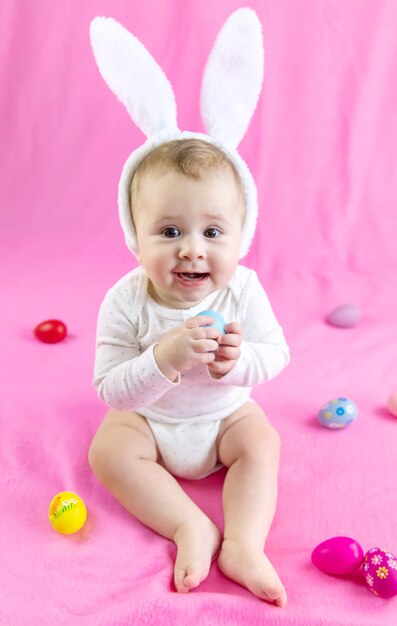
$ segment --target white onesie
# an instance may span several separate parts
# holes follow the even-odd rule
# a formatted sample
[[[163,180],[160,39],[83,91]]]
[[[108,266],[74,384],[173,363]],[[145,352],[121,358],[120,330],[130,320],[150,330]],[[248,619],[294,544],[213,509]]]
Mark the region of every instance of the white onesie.
[[[134,410],[146,418],[155,436],[165,467],[175,475],[187,478],[200,478],[217,469],[215,444],[221,421],[250,399],[251,388],[276,376],[289,363],[289,351],[282,330],[275,317],[268,299],[254,271],[239,265],[233,277],[227,286],[210,294],[197,305],[187,309],[169,309],[155,302],[147,292],[148,278],[142,267],[134,269],[121,279],[108,291],[100,308],[98,318],[94,381],[99,396],[112,408],[125,411]],[[176,381],[171,381],[161,373],[154,358],[153,348],[166,333],[204,310],[218,311],[227,323],[235,321],[242,325],[243,333],[241,355],[233,369],[220,379],[213,379],[205,365],[198,366],[179,375]]]

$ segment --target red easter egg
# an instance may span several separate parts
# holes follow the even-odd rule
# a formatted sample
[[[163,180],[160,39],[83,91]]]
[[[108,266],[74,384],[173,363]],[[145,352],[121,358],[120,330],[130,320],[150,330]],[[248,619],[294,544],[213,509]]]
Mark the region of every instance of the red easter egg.
[[[53,344],[64,340],[67,334],[67,327],[62,321],[53,319],[51,320],[47,320],[42,322],[35,327],[34,332],[37,339],[45,343]]]
[[[345,575],[350,574],[360,567],[364,556],[363,550],[358,542],[350,537],[342,536],[337,536],[326,540],[319,544],[313,551],[311,556],[312,562],[316,567],[325,573],[335,575]]]
[[[363,565],[365,580],[368,587],[374,594],[383,598],[391,598],[397,595],[397,558],[391,553],[376,547],[369,550],[365,556]]]

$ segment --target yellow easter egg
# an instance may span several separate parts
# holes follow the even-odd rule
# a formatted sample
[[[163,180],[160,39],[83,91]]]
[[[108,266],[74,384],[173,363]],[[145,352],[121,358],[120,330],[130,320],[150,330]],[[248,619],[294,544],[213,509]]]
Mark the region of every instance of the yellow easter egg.
[[[82,499],[75,493],[68,491],[64,491],[57,494],[53,499],[49,507],[48,516],[53,528],[58,532],[62,534],[71,534],[80,530],[86,521],[87,513],[85,505]]]

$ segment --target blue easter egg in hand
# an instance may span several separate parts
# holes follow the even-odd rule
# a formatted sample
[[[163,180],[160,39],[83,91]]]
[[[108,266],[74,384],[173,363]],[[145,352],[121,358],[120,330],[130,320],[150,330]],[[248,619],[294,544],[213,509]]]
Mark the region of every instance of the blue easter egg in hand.
[[[218,329],[222,334],[225,334],[225,323],[223,317],[218,313],[212,310],[206,310],[201,312],[196,316],[206,316],[211,317],[214,319],[214,323],[208,326],[214,327]]]
[[[322,426],[332,429],[340,429],[347,426],[356,419],[358,413],[356,404],[350,399],[341,397],[330,401],[323,407],[322,407],[318,413],[318,420]]]

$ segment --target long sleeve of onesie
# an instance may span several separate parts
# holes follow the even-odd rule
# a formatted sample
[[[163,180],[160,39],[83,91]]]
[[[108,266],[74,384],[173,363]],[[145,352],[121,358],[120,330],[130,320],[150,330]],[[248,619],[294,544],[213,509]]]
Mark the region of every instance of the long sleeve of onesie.
[[[255,272],[251,271],[249,277],[240,294],[239,313],[240,322],[243,328],[243,340],[241,346],[241,354],[234,368],[226,375],[218,379],[219,383],[227,385],[234,385],[244,387],[252,387],[274,378],[284,369],[290,360],[288,347],[281,327],[277,321],[268,298]]]
[[[105,401],[111,408],[122,410],[140,409],[155,402],[166,392],[179,384],[179,377],[174,383],[165,377],[158,367],[153,354],[154,344],[141,352],[127,303],[120,295],[116,296],[108,293],[99,310],[97,326],[97,342],[95,360],[95,375],[93,383],[97,389],[99,397]]]

